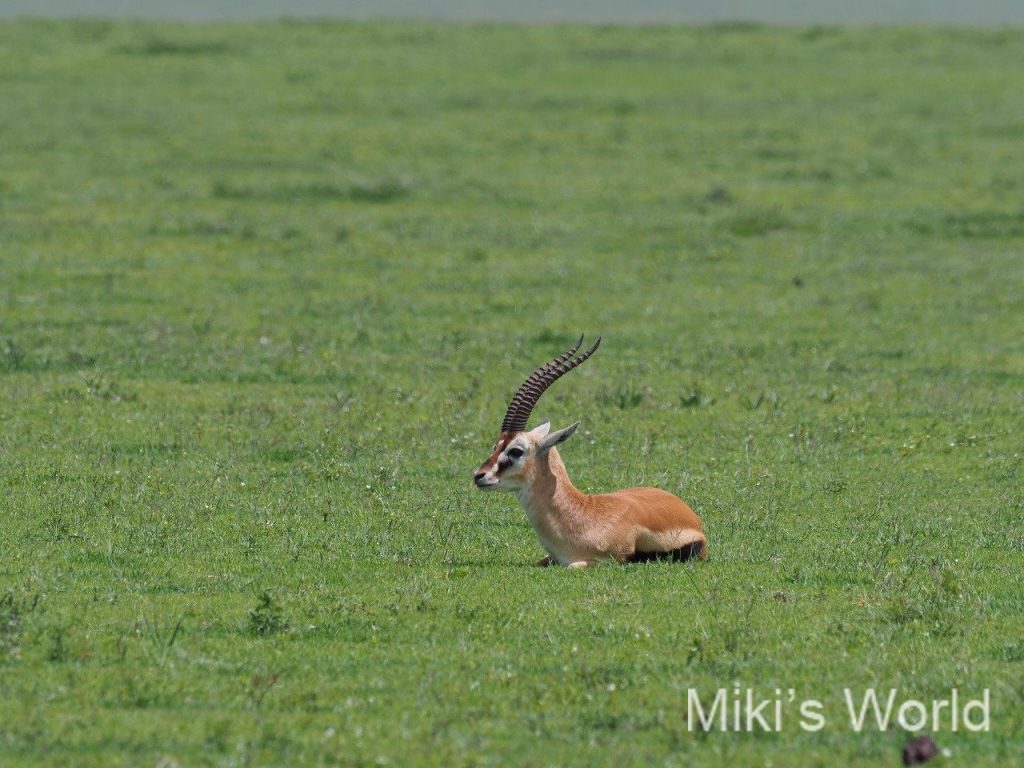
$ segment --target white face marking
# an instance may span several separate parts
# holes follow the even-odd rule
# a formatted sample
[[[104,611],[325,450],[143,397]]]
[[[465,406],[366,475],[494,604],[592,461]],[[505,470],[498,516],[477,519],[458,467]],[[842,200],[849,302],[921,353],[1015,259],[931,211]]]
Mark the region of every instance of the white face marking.
[[[530,446],[529,442],[521,438],[516,438],[505,449],[499,459],[499,464],[507,462],[511,466],[517,466],[522,464],[529,452]]]
[[[496,443],[491,456],[480,468],[474,478],[477,487],[484,490],[515,492],[521,489],[523,482],[519,474],[529,455],[532,447],[531,441],[523,435],[519,435],[498,451],[501,442]]]

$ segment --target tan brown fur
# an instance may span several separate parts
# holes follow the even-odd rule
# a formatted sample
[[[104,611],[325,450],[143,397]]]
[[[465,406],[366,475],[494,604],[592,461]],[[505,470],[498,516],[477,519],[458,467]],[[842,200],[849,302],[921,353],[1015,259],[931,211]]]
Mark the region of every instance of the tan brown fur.
[[[537,565],[549,565],[552,560],[569,567],[583,567],[601,560],[613,559],[626,562],[642,554],[688,552],[702,559],[706,557],[707,545],[700,519],[689,506],[672,494],[655,488],[631,488],[603,494],[586,494],[573,485],[557,450],[549,441],[560,442],[571,436],[574,426],[548,437],[546,424],[532,431],[501,434],[493,452],[476,473],[477,485],[486,490],[505,490],[515,492],[549,557],[542,559]],[[511,465],[507,451],[520,447],[525,454]]]

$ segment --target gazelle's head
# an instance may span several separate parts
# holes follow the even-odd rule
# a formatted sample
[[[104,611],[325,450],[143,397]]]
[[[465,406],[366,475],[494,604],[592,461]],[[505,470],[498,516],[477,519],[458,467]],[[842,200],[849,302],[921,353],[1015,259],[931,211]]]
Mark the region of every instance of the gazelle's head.
[[[551,433],[549,422],[545,421],[531,430],[526,430],[526,424],[535,405],[546,389],[560,377],[588,359],[598,348],[601,338],[586,352],[576,355],[583,341],[582,335],[576,345],[570,350],[535,370],[518,389],[511,402],[502,425],[500,434],[491,454],[474,475],[476,486],[483,490],[506,491],[518,491],[531,482],[536,462],[553,447],[571,437],[579,425],[579,421],[563,429]]]

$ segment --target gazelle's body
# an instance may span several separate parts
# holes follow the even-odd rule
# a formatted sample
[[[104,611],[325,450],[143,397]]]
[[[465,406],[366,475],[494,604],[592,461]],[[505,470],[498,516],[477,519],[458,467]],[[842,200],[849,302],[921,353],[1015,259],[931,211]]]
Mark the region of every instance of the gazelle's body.
[[[598,561],[612,559],[624,562],[661,558],[682,559],[706,557],[707,544],[700,519],[689,506],[668,492],[653,488],[631,488],[604,494],[585,494],[573,485],[555,446],[571,437],[580,422],[551,434],[547,421],[530,431],[521,428],[530,412],[514,412],[515,400],[492,453],[475,475],[475,483],[483,490],[509,491],[516,494],[548,555],[537,564],[548,565],[554,562],[570,567],[584,567]],[[530,408],[553,380],[585,360],[596,348],[573,360],[574,349],[547,365],[555,367],[546,372],[544,366],[519,389],[530,394],[525,406]],[[532,379],[544,372],[549,381],[540,380],[540,386],[529,386]]]

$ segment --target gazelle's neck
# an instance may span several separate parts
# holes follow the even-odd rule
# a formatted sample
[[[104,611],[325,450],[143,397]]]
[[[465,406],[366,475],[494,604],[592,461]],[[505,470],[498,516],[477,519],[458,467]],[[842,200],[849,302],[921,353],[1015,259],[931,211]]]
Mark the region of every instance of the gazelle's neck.
[[[586,503],[587,495],[574,486],[556,448],[552,447],[544,454],[537,458],[531,481],[520,490],[518,495],[521,505],[531,514],[554,514],[560,516],[571,516],[581,511]]]

